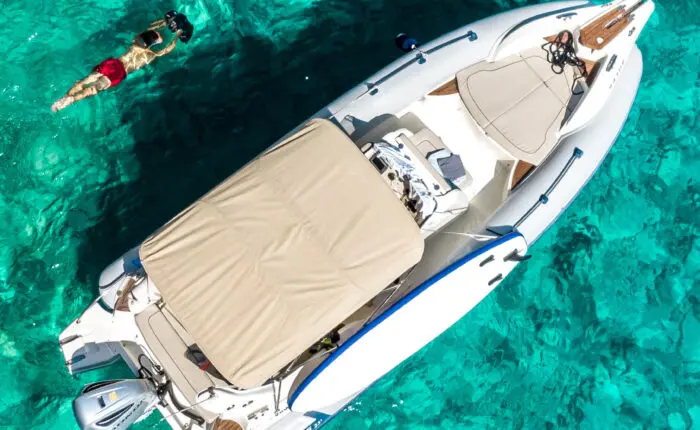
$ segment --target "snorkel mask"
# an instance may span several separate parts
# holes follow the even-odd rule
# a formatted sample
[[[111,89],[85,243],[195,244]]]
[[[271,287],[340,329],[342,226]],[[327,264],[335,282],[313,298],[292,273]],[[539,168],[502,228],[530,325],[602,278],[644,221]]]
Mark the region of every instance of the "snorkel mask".
[[[180,30],[179,39],[183,42],[187,43],[191,38],[193,33],[194,27],[189,21],[185,15],[177,12],[178,11],[171,10],[165,14],[165,19],[169,30],[174,33]]]

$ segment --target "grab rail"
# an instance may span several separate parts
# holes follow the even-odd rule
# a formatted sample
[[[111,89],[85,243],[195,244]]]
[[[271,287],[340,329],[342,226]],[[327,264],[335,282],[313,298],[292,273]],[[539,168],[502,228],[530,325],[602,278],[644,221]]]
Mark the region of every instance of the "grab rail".
[[[550,16],[555,15],[557,19],[569,18],[577,14],[570,11],[596,6],[596,4],[588,3],[590,4],[580,4],[563,8],[558,10],[540,13],[540,14],[529,17],[509,28],[497,38],[488,55],[488,59],[492,60],[503,41],[517,30],[530,23],[536,20]]]
[[[517,229],[540,205],[547,204],[549,200],[549,196],[570,169],[575,161],[583,156],[583,152],[579,147],[575,147],[571,156],[563,168],[546,191],[538,199],[530,208],[514,225],[514,229]]]
[[[406,62],[401,64],[373,82],[369,80],[363,83],[368,89],[354,100],[358,100],[368,94],[373,96],[379,92],[379,86],[398,74],[415,63],[423,64],[427,61],[428,55],[438,51],[439,50],[460,40],[467,39],[472,42],[478,40],[478,36],[473,30],[468,30],[467,32],[430,49],[424,51],[419,48],[421,47],[415,49],[417,55]]]

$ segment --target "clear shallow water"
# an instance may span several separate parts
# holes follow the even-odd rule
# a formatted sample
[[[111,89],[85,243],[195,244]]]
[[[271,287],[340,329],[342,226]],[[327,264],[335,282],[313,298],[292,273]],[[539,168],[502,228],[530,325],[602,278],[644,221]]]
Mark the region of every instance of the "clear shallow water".
[[[8,0],[0,10],[0,55],[0,204],[0,381],[0,427],[74,429],[70,401],[84,383],[128,374],[123,365],[73,378],[65,372],[55,337],[95,297],[95,280],[104,266],[310,114],[398,56],[392,42],[393,34],[406,29],[425,41],[463,24],[529,2],[444,0],[439,2],[408,0],[263,0],[162,2],[137,0]],[[642,87],[627,125],[603,167],[568,211],[531,251],[535,255],[460,323],[365,392],[329,428],[700,428],[700,156],[697,113],[700,98],[698,2],[661,0],[640,42],[646,64]],[[187,14],[197,27],[194,39],[116,88],[52,116],[48,106],[101,60],[122,53],[133,35],[173,6]],[[154,416],[139,428],[163,427]]]

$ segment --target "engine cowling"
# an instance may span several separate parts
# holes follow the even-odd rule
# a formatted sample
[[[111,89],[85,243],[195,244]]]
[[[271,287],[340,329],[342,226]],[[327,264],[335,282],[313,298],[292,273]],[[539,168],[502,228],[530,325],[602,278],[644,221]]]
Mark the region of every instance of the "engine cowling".
[[[144,418],[153,410],[158,400],[158,396],[153,383],[146,379],[133,379],[129,380],[121,380],[103,381],[85,386],[73,403],[74,414],[79,425],[82,430],[118,430],[125,429]]]

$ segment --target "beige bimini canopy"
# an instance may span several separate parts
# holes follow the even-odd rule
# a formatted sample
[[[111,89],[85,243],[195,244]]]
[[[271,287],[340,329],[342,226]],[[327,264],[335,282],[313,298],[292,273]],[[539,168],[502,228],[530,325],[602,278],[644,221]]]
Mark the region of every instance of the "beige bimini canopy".
[[[215,367],[234,385],[244,389],[259,386],[420,260],[424,245],[418,226],[374,168],[344,133],[328,120],[314,120],[297,133],[246,166],[185,210],[142,244],[140,254],[144,267],[174,314]]]

